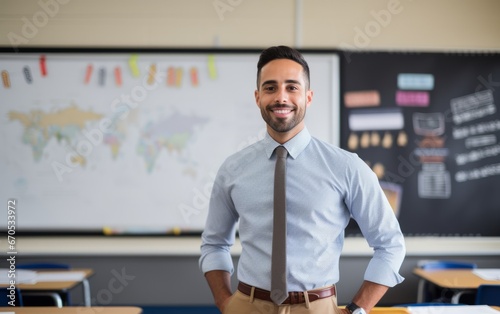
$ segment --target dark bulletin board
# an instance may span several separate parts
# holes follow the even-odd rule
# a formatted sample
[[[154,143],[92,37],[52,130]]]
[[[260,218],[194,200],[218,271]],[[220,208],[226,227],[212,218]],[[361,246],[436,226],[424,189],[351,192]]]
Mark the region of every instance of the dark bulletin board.
[[[373,168],[399,219],[403,233],[408,236],[500,236],[500,87],[500,54],[428,53],[378,52],[345,52],[341,59],[341,128],[340,145],[347,150],[355,152]],[[347,234],[355,234],[359,230],[354,223],[348,227]]]

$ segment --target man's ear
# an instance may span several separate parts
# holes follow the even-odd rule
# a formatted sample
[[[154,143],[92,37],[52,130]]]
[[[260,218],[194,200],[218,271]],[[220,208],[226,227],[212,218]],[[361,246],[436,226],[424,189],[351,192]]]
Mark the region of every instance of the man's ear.
[[[306,93],[306,107],[309,107],[311,105],[313,97],[314,92],[312,90],[308,90]]]
[[[256,103],[257,106],[260,107],[259,104],[260,95],[259,94],[259,90],[255,90],[254,94]]]

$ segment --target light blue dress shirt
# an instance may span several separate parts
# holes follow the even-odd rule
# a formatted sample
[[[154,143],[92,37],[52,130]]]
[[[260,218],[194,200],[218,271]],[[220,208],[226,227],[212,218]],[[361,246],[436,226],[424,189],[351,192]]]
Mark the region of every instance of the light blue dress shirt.
[[[404,239],[397,220],[372,170],[356,155],[316,139],[305,129],[283,145],[288,149],[286,186],[287,200],[287,243],[288,291],[303,291],[335,284],[339,279],[339,260],[344,242],[344,230],[351,216],[356,220],[369,245],[375,250],[365,272],[364,279],[391,287],[405,280],[398,273],[405,254]],[[229,249],[234,244],[237,227],[242,247],[237,274],[239,281],[270,291],[272,245],[274,168],[276,158],[274,150],[279,144],[267,134],[264,139],[227,158],[219,170],[214,182],[207,221],[202,237],[200,267],[202,271],[223,270],[233,273],[233,265]]]

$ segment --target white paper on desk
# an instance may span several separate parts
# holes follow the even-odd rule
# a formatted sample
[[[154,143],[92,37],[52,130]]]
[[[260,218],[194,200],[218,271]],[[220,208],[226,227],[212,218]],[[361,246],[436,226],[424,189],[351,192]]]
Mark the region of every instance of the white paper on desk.
[[[82,281],[85,277],[85,272],[79,271],[63,271],[59,272],[55,271],[51,271],[49,272],[37,273],[36,280],[38,282],[53,282],[76,281]]]
[[[495,268],[487,269],[489,268],[485,268],[481,269],[474,269],[473,272],[476,275],[480,277],[485,280],[492,280],[492,281],[496,280],[500,280],[500,269],[497,268],[493,269]]]
[[[407,307],[411,314],[472,314],[470,313],[477,314],[499,314],[500,312],[486,305],[462,305],[464,306],[458,305],[460,306],[425,306]]]
[[[16,286],[17,284],[28,283],[34,283],[36,282],[36,278],[37,276],[35,271],[29,270],[24,270],[20,269],[12,271],[9,273],[9,269],[7,268],[0,268],[0,284],[10,284],[10,280],[15,280]],[[10,274],[11,277],[9,277],[9,274]],[[14,273],[15,277],[13,275]]]

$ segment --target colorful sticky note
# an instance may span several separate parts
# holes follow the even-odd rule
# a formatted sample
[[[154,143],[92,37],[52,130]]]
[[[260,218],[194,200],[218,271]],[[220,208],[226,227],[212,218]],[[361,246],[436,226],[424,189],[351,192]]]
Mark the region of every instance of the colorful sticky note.
[[[399,89],[408,90],[432,90],[434,87],[434,77],[432,74],[412,73],[400,73],[397,78],[397,84]]]
[[[116,85],[120,87],[122,84],[122,78],[121,69],[118,65],[114,70],[115,81]]]
[[[138,55],[134,54],[130,57],[128,64],[129,62],[129,66],[132,73],[132,76],[136,78],[140,76],[140,73],[139,68],[137,63],[138,57]]]
[[[210,79],[215,80],[217,77],[217,71],[215,57],[214,55],[209,55],[208,58],[208,70]]]
[[[199,82],[198,77],[198,69],[196,67],[192,67],[190,70],[191,85],[195,87],[198,86]]]
[[[99,70],[99,84],[100,86],[104,86],[105,84],[106,73],[106,69],[103,67],[102,66]]]
[[[47,70],[46,59],[45,55],[41,55],[39,61],[40,68],[41,74],[43,77],[47,76]]]
[[[179,87],[182,85],[183,73],[183,68],[177,68],[176,71],[176,86]]]
[[[170,66],[167,71],[167,85],[170,86],[175,86],[176,80],[176,71],[174,67],[172,66]]]
[[[11,84],[10,85],[10,80],[9,73],[5,70],[4,69],[1,73],[1,75],[4,87],[6,88],[10,88]]]
[[[380,106],[380,93],[376,90],[366,90],[362,91],[352,91],[344,93],[344,103],[347,108],[364,107],[369,107]]]
[[[155,81],[156,71],[156,64],[151,64],[148,75],[148,78],[147,82],[149,85],[153,85]]]
[[[349,113],[348,122],[350,130],[355,131],[365,131],[388,130],[399,130],[404,128],[404,117],[402,111],[398,108],[393,109],[386,108],[388,109],[362,109],[354,110]]]
[[[423,91],[396,91],[396,104],[399,106],[407,106],[424,107],[428,107],[430,102],[429,92]]]
[[[24,75],[26,80],[28,84],[31,84],[33,81],[30,69],[28,66],[25,66],[23,69]]]
[[[93,65],[91,64],[90,63],[87,67],[85,77],[84,83],[87,84],[90,82],[91,77],[93,70]]]

